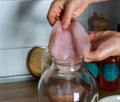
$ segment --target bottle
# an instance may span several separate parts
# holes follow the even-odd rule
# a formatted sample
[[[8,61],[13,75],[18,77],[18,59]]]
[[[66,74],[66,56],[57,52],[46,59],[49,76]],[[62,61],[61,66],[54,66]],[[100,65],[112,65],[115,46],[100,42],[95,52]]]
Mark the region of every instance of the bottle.
[[[71,60],[59,60],[52,57],[52,62],[51,66],[44,71],[39,81],[38,86],[38,98],[39,102],[98,102],[98,89],[97,84],[94,78],[89,72],[84,66],[83,67],[84,62],[82,57],[79,61]]]
[[[94,31],[103,31],[108,29],[108,20],[106,18],[105,19],[103,15],[95,15],[97,16],[93,19],[93,23]]]
[[[118,55],[116,59],[118,67],[119,67],[119,85],[120,83],[120,56]]]
[[[95,62],[91,62],[87,63],[87,61],[84,65],[90,72],[93,76],[96,80],[97,79],[99,71],[98,68],[98,66]]]
[[[117,58],[117,56],[112,56],[114,57],[110,57],[102,61],[102,64],[100,70],[101,68],[100,72],[99,77],[99,85],[102,89],[109,90],[117,90],[119,87],[119,68]]]

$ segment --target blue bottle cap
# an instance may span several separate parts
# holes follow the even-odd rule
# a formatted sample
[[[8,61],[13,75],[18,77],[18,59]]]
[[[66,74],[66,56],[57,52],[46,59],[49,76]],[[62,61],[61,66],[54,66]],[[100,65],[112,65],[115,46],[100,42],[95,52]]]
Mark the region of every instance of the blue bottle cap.
[[[93,76],[95,78],[97,78],[98,74],[98,68],[97,64],[91,62],[89,63],[85,63],[84,65],[90,72]]]
[[[102,73],[105,80],[110,82],[114,81],[118,78],[119,74],[119,67],[115,64],[111,63],[109,64],[105,64],[102,69]]]

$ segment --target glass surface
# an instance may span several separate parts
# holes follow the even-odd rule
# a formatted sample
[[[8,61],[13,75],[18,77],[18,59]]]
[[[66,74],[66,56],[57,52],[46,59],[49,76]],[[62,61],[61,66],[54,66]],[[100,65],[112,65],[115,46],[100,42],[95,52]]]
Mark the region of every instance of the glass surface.
[[[98,90],[96,82],[92,75],[89,72],[83,65],[84,63],[83,58],[78,61],[61,61],[52,57],[52,62],[50,66],[45,70],[40,78],[38,86],[38,101],[41,102],[98,102]],[[44,68],[44,64],[42,67]],[[44,63],[44,58],[43,61]]]
[[[50,53],[48,52],[48,48],[44,48],[44,49],[42,56],[41,63],[41,67],[40,71],[41,69],[41,74],[48,68],[49,68],[52,62],[52,57]]]

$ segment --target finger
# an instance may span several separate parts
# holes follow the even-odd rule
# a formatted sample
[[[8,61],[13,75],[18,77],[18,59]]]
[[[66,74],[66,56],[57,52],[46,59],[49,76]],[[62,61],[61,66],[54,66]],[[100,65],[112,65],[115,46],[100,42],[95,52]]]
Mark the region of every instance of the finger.
[[[51,26],[53,26],[56,20],[55,17],[55,15],[50,13],[49,11],[47,18]]]
[[[90,1],[88,0],[79,0],[77,7],[77,8],[74,13],[78,18],[82,13],[83,13],[90,3]]]
[[[108,56],[104,56],[100,50],[94,50],[96,51],[91,51],[85,55],[84,54],[84,59],[86,62],[99,61],[100,61],[106,58]]]
[[[48,20],[51,26],[52,25],[55,23],[55,18],[56,14],[54,13],[54,9],[52,7],[52,3],[51,6],[48,12],[47,17]]]
[[[62,7],[61,6],[60,4],[59,6],[59,1],[53,1],[48,12],[47,17],[48,20],[51,25],[54,25],[55,21],[59,19]]]
[[[91,62],[96,60],[96,56],[95,52],[89,52],[88,54],[84,55],[84,58],[85,62]]]
[[[74,2],[70,2],[68,1],[65,6],[65,8],[62,18],[62,25],[63,29],[67,29],[69,26],[71,21],[73,10],[74,12],[75,7],[75,3]]]
[[[76,15],[72,14],[71,22],[72,21],[76,21],[78,17]]]

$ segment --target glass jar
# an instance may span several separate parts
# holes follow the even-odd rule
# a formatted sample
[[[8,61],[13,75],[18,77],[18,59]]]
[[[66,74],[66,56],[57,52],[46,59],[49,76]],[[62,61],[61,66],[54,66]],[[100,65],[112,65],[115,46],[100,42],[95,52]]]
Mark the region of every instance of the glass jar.
[[[56,59],[52,57],[52,61],[51,66],[44,71],[39,81],[38,86],[38,98],[39,102],[98,102],[98,89],[97,84],[94,78],[89,72],[84,66],[83,67],[84,62],[82,57],[79,61],[69,60],[71,61],[66,60],[68,61],[63,60],[63,61]]]

